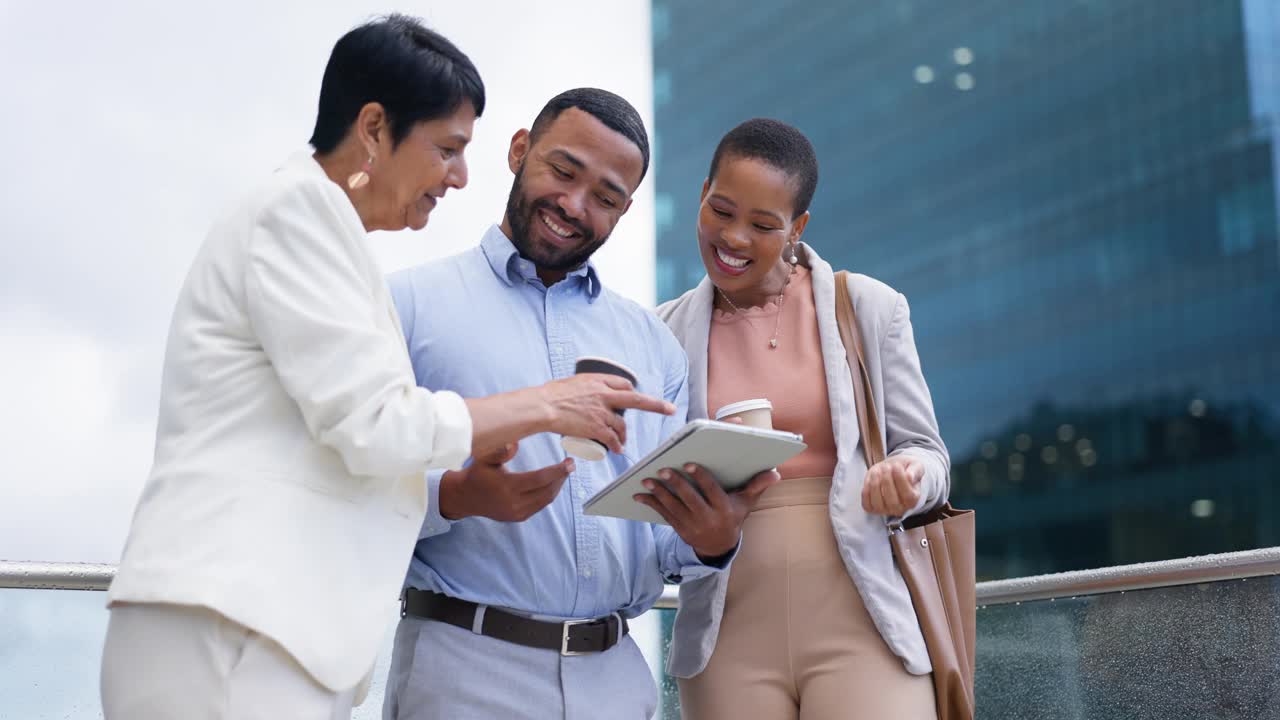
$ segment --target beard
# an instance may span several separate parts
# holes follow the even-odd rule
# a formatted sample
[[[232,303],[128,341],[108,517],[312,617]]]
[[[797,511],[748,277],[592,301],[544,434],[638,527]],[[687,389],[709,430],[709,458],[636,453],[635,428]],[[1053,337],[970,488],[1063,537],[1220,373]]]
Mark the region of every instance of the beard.
[[[540,270],[555,272],[567,272],[577,268],[587,261],[594,252],[601,247],[608,238],[608,233],[597,240],[594,233],[579,222],[565,216],[562,210],[551,202],[542,199],[531,201],[523,191],[523,166],[517,173],[510,192],[506,209],[506,216],[510,224],[513,236],[511,240],[521,257],[530,261]],[[561,225],[572,229],[580,236],[577,246],[563,248],[557,247],[535,236],[533,224],[543,222],[536,217],[539,211],[545,211]]]

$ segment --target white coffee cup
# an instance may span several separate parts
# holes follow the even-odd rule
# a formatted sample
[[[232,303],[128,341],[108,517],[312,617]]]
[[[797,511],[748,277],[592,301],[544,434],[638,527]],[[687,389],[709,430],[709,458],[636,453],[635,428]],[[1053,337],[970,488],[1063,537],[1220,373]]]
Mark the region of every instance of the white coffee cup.
[[[591,373],[608,374],[627,379],[634,387],[637,382],[637,375],[624,365],[610,359],[596,356],[583,356],[578,358],[575,364],[575,374]],[[599,461],[607,458],[608,448],[594,439],[568,436],[561,438],[561,444],[566,453],[572,456],[589,461]],[[614,412],[622,418],[624,411],[619,409]]]
[[[736,402],[722,407],[715,412],[715,421],[726,421],[732,418],[739,418],[743,425],[763,429],[773,429],[772,418],[772,403],[767,399],[759,398]]]

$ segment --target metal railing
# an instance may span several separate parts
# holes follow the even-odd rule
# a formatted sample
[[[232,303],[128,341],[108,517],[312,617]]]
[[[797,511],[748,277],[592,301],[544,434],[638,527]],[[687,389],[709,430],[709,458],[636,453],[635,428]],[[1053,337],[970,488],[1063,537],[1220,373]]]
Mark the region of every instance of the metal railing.
[[[1128,591],[1275,575],[1280,575],[1280,547],[1162,561],[977,583],[977,601],[980,606]],[[115,573],[115,566],[108,564],[8,561],[0,560],[0,588],[75,590],[105,591]],[[656,605],[660,610],[678,607],[678,589],[668,585]]]
[[[977,600],[979,605],[995,605],[1056,598],[1084,596],[1231,580],[1239,580],[1280,574],[1280,547],[1261,549],[1094,569],[978,583]]]
[[[107,564],[0,560],[0,588],[32,589],[75,590],[106,591],[115,573],[115,565]]]

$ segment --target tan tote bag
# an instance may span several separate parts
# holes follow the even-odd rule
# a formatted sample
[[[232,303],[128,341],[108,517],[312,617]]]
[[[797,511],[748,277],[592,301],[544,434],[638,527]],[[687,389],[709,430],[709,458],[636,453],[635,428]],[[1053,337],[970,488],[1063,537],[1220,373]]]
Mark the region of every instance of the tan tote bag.
[[[975,711],[974,680],[976,622],[975,529],[973,510],[956,510],[948,503],[923,515],[888,524],[890,540],[897,565],[907,585],[931,661],[939,720],[973,720]],[[838,325],[853,377],[858,419],[866,461],[869,468],[886,457],[861,338],[848,286],[848,272],[836,273]]]

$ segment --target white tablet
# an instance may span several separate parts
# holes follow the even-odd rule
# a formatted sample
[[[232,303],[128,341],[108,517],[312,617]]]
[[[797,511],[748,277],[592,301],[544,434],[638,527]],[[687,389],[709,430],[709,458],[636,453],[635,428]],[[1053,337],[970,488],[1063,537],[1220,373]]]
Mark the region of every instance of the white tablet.
[[[710,420],[698,419],[690,422],[660,446],[583,504],[587,515],[609,516],[646,522],[666,524],[661,516],[633,498],[636,494],[649,492],[641,485],[644,479],[657,477],[658,471],[667,468],[678,469],[689,463],[695,463],[709,470],[727,491],[742,487],[760,472],[779,466],[805,449],[806,445],[800,435],[782,431],[761,429]]]

